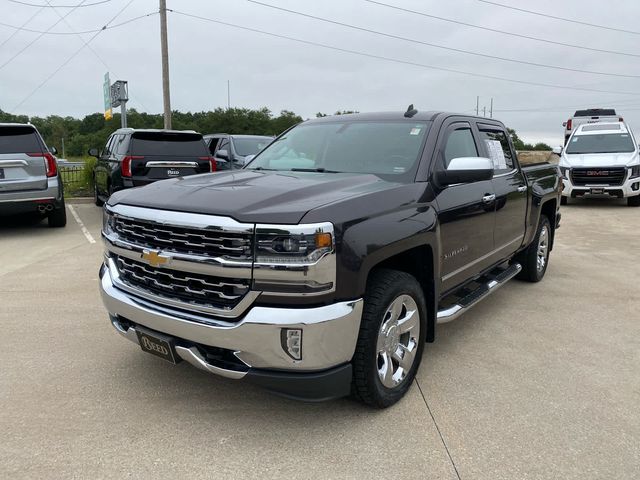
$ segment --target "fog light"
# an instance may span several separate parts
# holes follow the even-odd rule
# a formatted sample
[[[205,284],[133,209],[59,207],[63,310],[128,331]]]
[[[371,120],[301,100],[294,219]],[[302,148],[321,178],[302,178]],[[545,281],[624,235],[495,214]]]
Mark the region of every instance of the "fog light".
[[[635,182],[631,187],[633,191],[638,191],[640,187],[640,182]]]
[[[281,344],[283,349],[289,356],[295,360],[301,360],[302,354],[302,329],[289,329],[285,328],[281,330]]]

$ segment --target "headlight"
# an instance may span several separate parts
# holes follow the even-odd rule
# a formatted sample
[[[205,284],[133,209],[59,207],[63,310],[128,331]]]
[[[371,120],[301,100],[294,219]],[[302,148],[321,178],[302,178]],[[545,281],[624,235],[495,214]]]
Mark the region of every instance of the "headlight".
[[[562,178],[568,179],[569,171],[570,173],[570,168],[568,167],[559,166]]]
[[[114,222],[114,218],[112,214],[111,215],[105,207],[103,210],[103,220],[102,229],[103,233],[108,234],[112,232],[113,230]]]
[[[628,178],[635,178],[640,177],[640,165],[637,165],[630,168],[630,177]]]
[[[336,264],[335,255],[335,241],[333,225],[329,223],[293,225],[256,225],[256,251],[254,267],[254,288],[267,294],[280,295],[316,295],[330,292],[335,289]]]

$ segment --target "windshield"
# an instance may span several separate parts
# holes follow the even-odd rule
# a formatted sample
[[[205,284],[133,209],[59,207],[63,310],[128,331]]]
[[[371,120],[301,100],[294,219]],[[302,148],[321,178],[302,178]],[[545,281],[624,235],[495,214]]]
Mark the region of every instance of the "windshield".
[[[284,171],[297,170],[362,173],[400,176],[415,171],[420,150],[429,127],[428,123],[397,121],[378,122],[352,121],[352,122],[318,123],[303,124],[291,130],[276,140],[263,151],[246,168]]]
[[[633,152],[635,148],[633,141],[629,133],[620,133],[618,134],[602,134],[574,135],[567,146],[566,151],[567,154],[580,154],[603,153],[614,153]]]
[[[268,137],[233,137],[233,141],[235,148],[237,154],[244,157],[250,155],[255,155],[266,147],[274,138]]]
[[[0,154],[15,153],[40,152],[42,148],[38,140],[35,130],[30,127],[15,127],[0,127]]]

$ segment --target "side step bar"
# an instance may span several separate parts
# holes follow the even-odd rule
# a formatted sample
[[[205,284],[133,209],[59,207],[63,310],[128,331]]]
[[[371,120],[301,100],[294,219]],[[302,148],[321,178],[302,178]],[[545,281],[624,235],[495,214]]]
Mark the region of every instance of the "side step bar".
[[[488,281],[482,284],[472,292],[462,298],[455,304],[445,309],[437,311],[437,324],[449,322],[457,318],[481,301],[496,291],[507,282],[517,275],[523,269],[519,263],[515,263],[510,266]]]

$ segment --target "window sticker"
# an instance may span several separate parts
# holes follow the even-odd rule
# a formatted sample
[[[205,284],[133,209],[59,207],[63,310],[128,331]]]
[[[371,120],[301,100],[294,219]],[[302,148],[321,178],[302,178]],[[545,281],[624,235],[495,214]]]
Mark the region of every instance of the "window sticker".
[[[485,142],[490,158],[493,162],[495,169],[506,169],[507,167],[506,159],[500,141],[494,140],[485,139]]]
[[[411,129],[410,134],[411,135],[419,135],[421,131],[421,128],[415,127]]]

